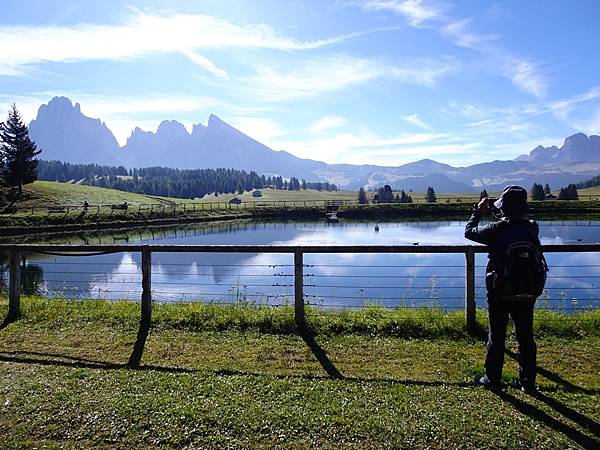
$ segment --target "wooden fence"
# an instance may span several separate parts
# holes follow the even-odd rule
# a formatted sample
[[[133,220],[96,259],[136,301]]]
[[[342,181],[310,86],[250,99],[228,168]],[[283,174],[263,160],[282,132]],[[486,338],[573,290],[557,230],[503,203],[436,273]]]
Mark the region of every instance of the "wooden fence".
[[[27,244],[0,244],[0,251],[9,255],[9,306],[5,323],[9,323],[18,319],[20,315],[20,265],[24,254],[44,253],[53,255],[76,256],[129,252],[140,252],[142,259],[141,269],[142,273],[141,316],[140,325],[136,346],[142,346],[134,351],[130,365],[135,366],[139,363],[145,340],[143,336],[147,335],[151,323],[152,307],[152,278],[151,263],[153,254],[163,252],[176,253],[267,253],[290,254],[294,256],[294,316],[296,324],[302,329],[306,329],[304,290],[304,254],[376,254],[463,254],[465,259],[465,276],[464,309],[466,327],[470,330],[474,330],[476,323],[475,280],[475,253],[487,253],[487,247],[478,245],[438,245],[368,246],[364,245],[344,246],[301,246],[244,245],[65,245]],[[543,246],[544,252],[600,252],[600,244],[560,244]]]

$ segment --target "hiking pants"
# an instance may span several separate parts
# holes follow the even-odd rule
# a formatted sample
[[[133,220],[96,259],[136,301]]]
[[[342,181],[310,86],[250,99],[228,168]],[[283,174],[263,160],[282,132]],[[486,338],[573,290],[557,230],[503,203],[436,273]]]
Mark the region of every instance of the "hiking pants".
[[[533,334],[533,314],[534,302],[507,301],[501,298],[488,298],[488,308],[489,330],[487,346],[487,354],[485,362],[485,372],[490,381],[499,383],[502,377],[502,370],[504,359],[506,334],[509,316],[513,319],[518,348],[518,374],[521,384],[525,386],[534,386],[536,375],[536,357],[537,349]]]

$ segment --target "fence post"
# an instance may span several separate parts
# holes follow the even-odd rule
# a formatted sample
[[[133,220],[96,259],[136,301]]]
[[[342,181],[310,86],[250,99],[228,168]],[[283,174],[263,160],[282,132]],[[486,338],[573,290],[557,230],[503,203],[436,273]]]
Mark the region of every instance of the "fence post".
[[[19,319],[20,315],[20,270],[21,272],[20,264],[21,256],[19,251],[15,250],[10,253],[9,270],[9,307],[7,316],[5,322],[7,324],[15,321]]]
[[[471,331],[475,330],[476,318],[475,287],[475,253],[473,248],[469,248],[465,253],[465,262],[466,266],[465,277],[465,317],[467,329]]]
[[[141,315],[140,324],[134,348],[128,362],[128,368],[134,368],[139,367],[148,333],[151,323],[152,304],[151,287],[151,251],[148,249],[142,249],[142,285],[141,308]]]
[[[306,327],[304,306],[303,277],[303,253],[300,251],[295,251],[294,256],[294,277],[295,281],[294,285],[295,289],[295,322],[298,328],[302,329]]]

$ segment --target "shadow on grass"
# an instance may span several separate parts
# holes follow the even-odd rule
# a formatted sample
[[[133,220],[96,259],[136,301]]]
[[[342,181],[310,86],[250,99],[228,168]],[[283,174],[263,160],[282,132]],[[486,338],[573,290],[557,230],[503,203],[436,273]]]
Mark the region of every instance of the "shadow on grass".
[[[0,362],[7,362],[51,366],[108,370],[131,369],[127,364],[112,363],[87,359],[86,358],[74,357],[64,355],[38,352],[0,351]],[[179,368],[149,365],[142,365],[133,370],[149,370],[161,372],[176,373],[193,373],[199,371],[194,369]]]
[[[511,404],[518,411],[534,420],[541,422],[552,429],[562,434],[573,441],[576,444],[588,449],[596,449],[600,448],[600,440],[591,437],[585,434],[573,427],[556,419],[538,408],[534,405],[523,401],[504,391],[495,391],[494,393],[502,400]],[[598,426],[596,422],[584,416],[586,420],[585,425],[575,420],[574,421],[583,427],[589,429],[597,438],[597,428],[590,428],[589,425]],[[549,399],[565,408],[571,409],[542,394],[536,394],[536,397],[542,401]],[[569,416],[565,414],[566,417],[572,420]]]
[[[600,393],[600,391],[598,390],[580,387],[567,380],[556,373],[544,368],[537,365],[537,373],[543,376],[553,382],[557,384],[562,386],[562,389],[568,392],[588,394],[588,395],[592,395]],[[517,353],[512,351],[508,349],[505,349],[505,353],[511,358],[516,361],[518,356]]]
[[[330,360],[324,350],[319,345],[314,338],[314,334],[307,325],[302,325],[297,328],[300,336],[310,349],[328,375],[332,378],[337,379],[342,379],[344,377]]]
[[[112,370],[131,369],[125,364],[113,363],[93,360],[85,358],[75,357],[59,354],[25,351],[0,351],[0,362],[4,362],[50,366],[93,369],[98,370]],[[331,380],[333,376],[327,375],[297,374],[275,374],[254,372],[234,369],[196,369],[168,367],[144,364],[135,369],[142,371],[154,371],[168,373],[205,373],[210,372],[220,376],[235,376],[268,377],[279,379],[300,379],[320,381]],[[411,386],[421,386],[428,387],[445,386],[468,387],[473,385],[469,382],[454,382],[385,378],[353,377],[342,377],[344,381],[363,383],[387,383]]]

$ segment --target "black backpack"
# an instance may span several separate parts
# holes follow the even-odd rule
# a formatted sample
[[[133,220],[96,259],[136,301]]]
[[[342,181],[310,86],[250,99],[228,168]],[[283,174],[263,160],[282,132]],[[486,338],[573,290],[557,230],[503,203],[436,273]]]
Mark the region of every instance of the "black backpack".
[[[504,253],[501,273],[494,274],[494,285],[496,294],[504,298],[512,300],[534,300],[542,294],[547,277],[548,267],[540,246],[528,241],[516,241],[507,246]]]

